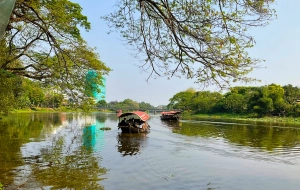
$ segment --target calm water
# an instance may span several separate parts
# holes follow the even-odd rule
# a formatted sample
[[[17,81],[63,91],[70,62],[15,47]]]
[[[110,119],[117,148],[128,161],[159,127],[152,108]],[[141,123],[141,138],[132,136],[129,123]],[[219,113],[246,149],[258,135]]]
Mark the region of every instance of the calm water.
[[[13,115],[9,118],[0,119],[0,181],[6,189],[105,189],[114,190],[141,189],[145,190],[162,189],[185,189],[210,190],[214,189],[239,190],[254,190],[261,189],[284,190],[288,189],[295,190],[300,189],[300,127],[294,126],[281,126],[263,125],[259,123],[239,123],[219,121],[199,121],[183,120],[179,122],[164,122],[154,115],[150,118],[151,132],[145,135],[131,135],[121,134],[117,127],[117,120],[114,114],[96,113],[91,116],[87,116],[76,114],[23,114]],[[103,127],[110,127],[112,130],[104,131],[99,129]]]

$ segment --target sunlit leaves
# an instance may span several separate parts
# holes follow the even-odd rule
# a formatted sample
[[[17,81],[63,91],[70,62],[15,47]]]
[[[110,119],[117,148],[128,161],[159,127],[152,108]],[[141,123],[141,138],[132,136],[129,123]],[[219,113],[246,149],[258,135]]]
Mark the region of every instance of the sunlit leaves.
[[[179,1],[177,0],[168,1],[152,0],[144,0],[140,1],[132,0],[118,0],[116,5],[117,10],[113,13],[103,18],[108,21],[111,28],[118,30],[128,43],[141,54],[137,57],[141,60],[144,69],[150,72],[152,76],[164,75],[168,77],[173,76],[185,76],[188,78],[194,78],[198,83],[205,84],[216,84],[222,87],[236,80],[248,82],[254,80],[245,76],[255,68],[260,60],[249,57],[246,50],[254,46],[254,40],[246,31],[252,27],[261,26],[265,26],[275,13],[270,6],[273,1],[255,0],[202,0],[198,1],[186,0]]]
[[[85,85],[85,75],[90,70],[94,70],[100,78],[104,75],[108,74],[110,70],[100,59],[94,48],[89,47],[80,34],[80,27],[89,30],[90,24],[85,16],[81,13],[82,9],[79,4],[66,0],[47,0],[31,1],[17,0],[14,10],[7,29],[8,31],[4,39],[5,46],[4,51],[7,55],[1,61],[1,68],[16,75],[41,81],[49,85],[54,85],[74,99],[82,99]],[[100,85],[102,84],[100,79],[95,82]]]

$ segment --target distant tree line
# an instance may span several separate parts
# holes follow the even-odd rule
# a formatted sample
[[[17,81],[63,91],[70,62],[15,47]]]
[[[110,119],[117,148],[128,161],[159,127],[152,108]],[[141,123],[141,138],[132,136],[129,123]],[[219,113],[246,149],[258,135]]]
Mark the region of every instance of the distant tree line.
[[[104,100],[100,100],[96,105],[100,108],[103,108],[111,110],[145,110],[154,109],[155,107],[149,103],[144,102],[140,102],[140,103],[130,99],[126,99],[124,100],[119,102],[117,101],[112,101],[108,103]]]
[[[271,84],[265,86],[253,87],[239,86],[230,88],[230,91],[224,94],[218,92],[202,91],[197,91],[191,88],[185,91],[176,94],[170,99],[170,103],[166,106],[170,109],[176,109],[187,110],[195,114],[222,113],[254,113],[260,116],[289,116],[300,117],[300,88],[290,84],[283,86],[275,84]]]

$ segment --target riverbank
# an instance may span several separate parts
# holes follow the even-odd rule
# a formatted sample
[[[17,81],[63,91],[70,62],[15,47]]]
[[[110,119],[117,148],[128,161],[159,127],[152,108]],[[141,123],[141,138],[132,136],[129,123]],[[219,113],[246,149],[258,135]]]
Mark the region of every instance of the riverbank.
[[[49,108],[33,107],[35,108],[31,108],[19,109],[13,110],[9,113],[31,113],[40,112],[49,113],[66,112],[88,112],[78,108],[71,108],[65,107],[53,108]],[[102,110],[92,109],[88,111],[90,112],[94,112],[98,111],[105,112],[113,112],[109,110]]]
[[[224,120],[222,119],[230,120],[249,121],[263,122],[268,123],[287,123],[300,124],[300,119],[298,116],[297,118],[291,117],[279,117],[275,116],[271,117],[259,117],[255,114],[241,114],[225,113],[221,113],[219,114],[198,114],[194,115],[190,114],[184,114],[182,115],[182,119],[187,120],[200,119],[219,120]]]

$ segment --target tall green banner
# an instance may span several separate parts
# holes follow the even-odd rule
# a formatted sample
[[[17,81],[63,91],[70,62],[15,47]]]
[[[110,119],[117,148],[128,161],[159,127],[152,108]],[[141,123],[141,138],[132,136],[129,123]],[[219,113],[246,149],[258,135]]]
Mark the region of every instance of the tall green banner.
[[[10,18],[12,11],[14,7],[15,3],[16,0],[0,0],[0,39],[4,33]]]

